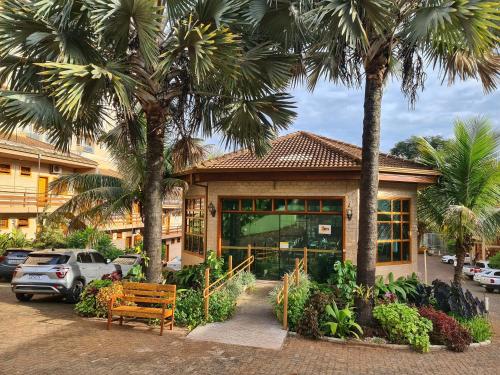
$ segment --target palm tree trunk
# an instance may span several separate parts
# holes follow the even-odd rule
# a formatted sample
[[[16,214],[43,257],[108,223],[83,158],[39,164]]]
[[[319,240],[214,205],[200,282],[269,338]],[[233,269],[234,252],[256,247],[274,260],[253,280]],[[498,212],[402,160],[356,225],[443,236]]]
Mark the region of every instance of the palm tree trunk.
[[[383,76],[384,68],[380,66],[369,73],[367,68],[365,87],[363,131],[359,213],[359,231],[357,255],[357,285],[373,286],[375,282],[375,271],[377,248],[377,206],[378,184],[381,104],[383,91]],[[372,301],[359,298],[356,301],[358,320],[362,325],[369,325],[372,320]]]
[[[454,282],[461,285],[462,279],[462,272],[464,264],[465,255],[465,251],[463,246],[461,242],[457,238],[455,245],[455,249],[456,259],[457,263],[454,270]]]
[[[462,275],[463,268],[465,259],[465,254],[470,251],[473,244],[472,237],[467,235],[465,235],[462,240],[458,239],[456,240],[455,247],[457,263],[454,270],[454,282],[461,285],[463,276]]]
[[[145,251],[149,259],[146,271],[146,277],[148,282],[157,283],[161,282],[162,278],[161,252],[162,248],[162,183],[164,159],[164,145],[165,129],[163,121],[162,109],[158,106],[147,113],[147,142],[146,165],[146,177],[144,189],[144,233],[143,242]]]

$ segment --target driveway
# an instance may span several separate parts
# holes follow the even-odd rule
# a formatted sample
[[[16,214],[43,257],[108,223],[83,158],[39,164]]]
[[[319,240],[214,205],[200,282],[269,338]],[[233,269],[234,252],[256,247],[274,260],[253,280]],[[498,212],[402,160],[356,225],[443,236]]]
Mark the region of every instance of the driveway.
[[[104,320],[83,319],[74,314],[72,306],[55,299],[37,298],[28,303],[19,303],[12,294],[7,283],[0,283],[0,290],[0,374],[59,374],[142,374],[211,374],[215,375],[232,374],[292,375],[297,374],[457,374],[469,373],[499,374],[500,342],[497,337],[491,346],[475,349],[471,349],[464,353],[454,353],[446,351],[434,352],[423,355],[405,350],[398,351],[314,341],[300,338],[288,338],[283,349],[279,351],[197,341],[185,339],[185,330],[166,331],[161,338],[157,329],[150,329],[141,324],[114,325],[111,331],[106,331]],[[442,271],[446,277],[452,268],[440,265],[430,260],[429,264],[436,276]],[[496,311],[492,313],[498,337],[500,333],[498,321],[498,293],[492,297]]]
[[[500,322],[500,292],[490,293],[486,293],[484,288],[475,282],[466,278],[463,280],[463,287],[470,290],[472,294],[481,299],[488,297],[490,306],[490,317],[496,322]],[[451,265],[440,262],[441,256],[427,256],[428,278],[428,282],[431,283],[436,278],[449,283],[453,278],[453,265]],[[419,270],[421,270],[421,276],[423,279],[424,261],[424,256],[419,254]]]

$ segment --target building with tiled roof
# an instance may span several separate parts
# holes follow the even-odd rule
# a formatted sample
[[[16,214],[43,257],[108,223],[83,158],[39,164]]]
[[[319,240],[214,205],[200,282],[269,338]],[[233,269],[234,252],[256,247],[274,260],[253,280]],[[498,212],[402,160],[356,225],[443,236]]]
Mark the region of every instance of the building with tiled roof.
[[[261,278],[278,279],[293,266],[294,259],[304,257],[306,248],[310,275],[321,282],[336,260],[356,260],[359,216],[359,190],[362,156],[361,147],[307,132],[300,131],[277,138],[272,142],[270,150],[262,157],[258,157],[248,150],[239,150],[202,162],[179,174],[189,185],[184,204],[183,265],[202,262],[208,250],[213,250],[227,259],[231,255],[234,266],[244,259],[249,252],[255,256],[254,272]],[[434,183],[439,173],[422,164],[381,153],[379,161],[379,240],[377,250],[377,274],[392,273],[396,276],[417,272],[417,242],[416,197],[419,186]]]
[[[275,169],[322,169],[357,168],[361,167],[361,147],[302,131],[280,137],[271,142],[272,147],[266,155],[260,158],[256,156],[246,149],[226,154],[220,157],[205,161],[198,165],[195,170],[221,169],[228,170]],[[388,154],[381,153],[379,162],[382,169],[389,168],[422,169],[428,169],[426,166]]]
[[[22,231],[30,239],[34,238],[39,224],[40,215],[52,212],[73,197],[71,192],[54,192],[50,190],[50,183],[63,175],[75,173],[95,173],[122,179],[106,149],[84,140],[76,140],[71,144],[69,152],[60,152],[41,135],[31,131],[24,132],[20,130],[8,135],[0,132],[0,234],[8,233],[15,229]],[[134,205],[132,214],[126,217],[116,218],[111,222],[103,224],[100,228],[111,235],[116,246],[123,248],[132,247],[144,226],[138,210]],[[162,237],[166,246],[166,255],[167,261],[180,254],[180,232],[181,218],[179,212],[180,206],[179,201],[170,200],[163,203],[163,224]]]

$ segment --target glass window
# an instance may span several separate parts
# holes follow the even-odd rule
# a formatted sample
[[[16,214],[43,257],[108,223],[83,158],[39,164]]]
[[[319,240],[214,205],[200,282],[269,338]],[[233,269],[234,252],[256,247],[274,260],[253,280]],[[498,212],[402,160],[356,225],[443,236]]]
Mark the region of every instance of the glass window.
[[[322,211],[325,212],[342,212],[342,200],[336,199],[338,200],[328,200],[326,199],[322,201]]]
[[[83,253],[78,253],[77,258],[77,262],[80,263],[92,263],[92,258],[90,254],[91,253],[85,252],[81,252]]]
[[[92,253],[92,257],[93,257],[95,263],[107,263],[103,256],[99,253]]]
[[[393,200],[392,203],[392,211],[395,212],[400,212],[401,210],[401,201],[399,200]]]
[[[390,200],[378,200],[378,211],[381,212],[390,212],[391,210],[391,204]]]
[[[256,199],[255,202],[255,210],[258,211],[272,211],[272,199]]]
[[[21,166],[20,169],[20,174],[24,176],[31,176],[31,168],[29,167]]]
[[[389,214],[378,214],[378,221],[389,221],[390,223],[391,219],[391,215]]]
[[[239,200],[237,199],[223,199],[222,208],[225,211],[238,211],[239,209]]]
[[[390,224],[386,223],[379,223],[378,226],[378,239],[381,240],[390,240],[391,238],[391,229]]]
[[[290,211],[305,211],[305,200],[303,199],[288,199],[287,206],[287,210]]]
[[[410,247],[410,226],[408,214],[401,214],[401,212],[409,212],[409,199],[398,199],[390,200],[388,199],[378,200],[378,211],[384,214],[378,214],[378,236],[377,263],[392,262],[407,262],[411,260]]]
[[[241,210],[244,211],[253,211],[253,200],[251,199],[242,199],[241,202]]]
[[[320,210],[320,200],[307,200],[307,211],[312,212],[319,212]]]
[[[57,254],[38,254],[34,255],[30,255],[23,264],[32,265],[50,265],[65,264],[69,260],[69,256]]]
[[[409,208],[410,204],[409,205],[409,200],[403,200],[402,203],[402,211],[405,212],[409,212]]]
[[[274,207],[275,211],[285,211],[286,208],[285,199],[275,199],[274,202]]]
[[[391,243],[389,242],[385,242],[383,243],[378,243],[378,247],[377,260],[379,262],[390,262],[391,260]]]
[[[186,209],[185,216],[185,223],[184,250],[187,251],[193,252],[200,255],[204,255],[205,216],[205,200],[203,197],[197,198],[186,199],[185,204]]]

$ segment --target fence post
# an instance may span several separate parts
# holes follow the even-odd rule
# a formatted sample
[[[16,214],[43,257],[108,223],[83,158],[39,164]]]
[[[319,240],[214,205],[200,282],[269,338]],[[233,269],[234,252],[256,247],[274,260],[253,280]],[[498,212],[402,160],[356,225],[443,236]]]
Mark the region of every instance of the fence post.
[[[284,275],[283,304],[283,329],[287,330],[288,326],[288,319],[287,315],[288,305],[288,273]]]
[[[304,273],[307,274],[308,257],[308,254],[307,247],[304,247],[303,263]]]
[[[209,290],[208,290],[210,283],[210,269],[207,267],[205,270],[205,280],[204,299],[204,305],[205,319],[208,319],[209,311]]]
[[[229,255],[228,260],[228,265],[229,277],[230,279],[233,275],[233,270],[232,259],[232,255]]]
[[[252,245],[248,244],[247,249],[247,259],[248,261],[251,256],[251,246]],[[250,262],[247,267],[247,271],[250,271]]]

